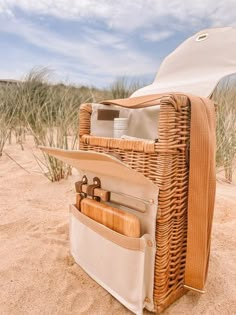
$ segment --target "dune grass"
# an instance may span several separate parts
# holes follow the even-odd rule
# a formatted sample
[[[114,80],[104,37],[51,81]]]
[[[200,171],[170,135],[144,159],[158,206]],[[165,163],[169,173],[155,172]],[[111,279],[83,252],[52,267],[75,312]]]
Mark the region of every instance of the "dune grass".
[[[117,78],[110,87],[111,100],[112,99],[117,99],[126,98],[130,96],[133,92],[140,88],[141,88],[141,84],[139,81],[135,80],[129,80],[129,79],[125,77],[120,77],[122,78]]]
[[[48,73],[47,69],[32,70],[24,80],[16,85],[6,85],[1,88],[0,105],[0,153],[1,155],[6,141],[11,138],[11,134],[14,134],[22,149],[24,148],[24,138],[26,133],[32,134],[36,145],[40,145],[60,148],[65,149],[76,149],[78,128],[78,115],[80,103],[92,101],[94,97],[92,91],[84,89],[82,94],[77,88],[61,85],[53,85],[48,83]],[[52,181],[57,181],[68,176],[71,172],[71,167],[44,153],[44,160],[37,159],[39,166],[44,170],[44,174]]]
[[[11,142],[12,133],[18,144],[24,149],[25,134],[29,134],[33,135],[36,146],[40,145],[60,148],[63,149],[77,149],[78,145],[77,136],[78,132],[79,116],[78,118],[80,104],[87,102],[97,102],[103,99],[122,98],[128,97],[136,90],[140,87],[140,83],[123,78],[118,79],[106,90],[101,90],[84,86],[80,87],[67,86],[63,84],[52,85],[49,80],[50,74],[47,69],[33,69],[23,80],[15,85],[10,84],[0,87],[0,155],[1,157],[6,141]],[[226,179],[231,183],[233,174],[233,163],[236,152],[236,83],[235,76],[224,80],[217,86],[211,98],[218,104],[217,109],[217,150],[216,159],[217,167],[224,167]],[[46,154],[44,154],[42,159],[35,157],[43,173],[52,181],[57,181],[71,174],[71,167]]]
[[[222,80],[218,85],[213,93],[212,98],[216,103],[217,107],[217,121],[216,138],[217,142],[216,161],[216,167],[224,167],[225,173],[225,177],[227,181],[232,182],[233,175],[234,159],[236,155],[236,76],[234,75],[226,78]]]
[[[11,131],[15,123],[15,119],[17,110],[17,106],[14,102],[15,99],[17,95],[16,90],[10,86],[4,86],[4,87],[0,89],[0,157],[2,156],[3,150],[5,145],[8,139],[9,140],[10,139]]]

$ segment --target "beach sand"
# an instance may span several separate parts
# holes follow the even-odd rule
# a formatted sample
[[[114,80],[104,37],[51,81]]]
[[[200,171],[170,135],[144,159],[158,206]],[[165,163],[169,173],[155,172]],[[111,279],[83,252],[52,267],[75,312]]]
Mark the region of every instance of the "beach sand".
[[[92,314],[96,315],[117,314],[132,314],[106,291],[90,278],[74,261],[69,252],[68,227],[68,205],[74,202],[74,182],[79,179],[74,170],[71,177],[58,183],[51,183],[42,174],[38,173],[38,167],[33,155],[34,147],[31,138],[24,146],[24,151],[16,144],[6,146],[5,151],[25,169],[21,168],[5,154],[0,159],[0,286],[0,315],[37,315]],[[167,309],[163,314],[189,314],[193,315],[236,314],[236,273],[235,269],[236,255],[236,184],[230,185],[219,179],[217,185],[217,193],[213,229],[211,255],[205,295],[190,292]],[[145,310],[144,314],[151,314]]]

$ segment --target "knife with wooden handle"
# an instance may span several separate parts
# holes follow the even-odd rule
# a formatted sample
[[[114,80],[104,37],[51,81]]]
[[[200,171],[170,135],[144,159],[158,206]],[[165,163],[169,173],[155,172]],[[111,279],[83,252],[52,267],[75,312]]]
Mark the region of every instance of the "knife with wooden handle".
[[[127,236],[136,238],[140,237],[140,222],[137,216],[134,215],[117,208],[115,208],[92,199],[84,198],[81,202],[81,207],[80,209],[82,213],[94,220],[119,233]]]
[[[101,188],[95,188],[94,191],[94,195],[95,197],[99,197],[102,201],[106,202],[110,202],[128,207],[144,213],[146,210],[148,205],[150,205],[150,201],[148,201],[141,199],[122,193],[117,193],[112,191],[108,191]],[[89,185],[85,184],[82,187],[82,191],[83,193],[87,193]]]

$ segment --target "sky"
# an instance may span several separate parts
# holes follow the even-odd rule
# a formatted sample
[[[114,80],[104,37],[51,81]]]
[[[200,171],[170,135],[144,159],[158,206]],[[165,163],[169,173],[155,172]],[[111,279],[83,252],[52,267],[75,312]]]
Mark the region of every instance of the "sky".
[[[205,28],[225,26],[236,26],[236,0],[226,0],[222,1],[210,0],[117,0],[0,0],[0,79],[23,79],[32,68],[39,67],[47,67],[51,72],[51,81],[69,84],[95,86],[100,88],[107,87],[119,77],[129,77],[146,85],[152,82],[163,59],[183,41],[197,32]]]

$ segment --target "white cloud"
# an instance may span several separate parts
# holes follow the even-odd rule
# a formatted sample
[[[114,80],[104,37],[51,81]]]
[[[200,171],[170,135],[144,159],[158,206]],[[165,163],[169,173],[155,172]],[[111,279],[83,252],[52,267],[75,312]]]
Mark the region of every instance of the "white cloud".
[[[236,19],[235,0],[226,0],[219,2],[212,0],[197,0],[193,1],[185,0],[121,0],[117,1],[107,0],[78,0],[80,1],[72,0],[39,0],[35,1],[29,0],[3,0],[0,4],[0,11],[14,11],[15,6],[25,11],[39,14],[56,16],[63,19],[73,19],[78,20],[87,18],[100,20],[104,22],[108,27],[121,30],[128,32],[137,29],[151,27],[155,25],[157,27],[163,26],[163,21],[167,29],[174,29],[177,23],[182,29],[193,26],[197,28],[202,28],[203,21],[209,26],[220,26],[235,25]]]
[[[70,68],[69,72],[74,72],[73,77],[77,71],[81,78],[87,76],[91,78],[97,78],[97,81],[102,81],[99,76],[105,77],[111,81],[114,77],[126,75],[140,76],[148,74],[156,70],[160,63],[158,59],[153,62],[152,58],[132,47],[132,45],[124,41],[117,33],[113,35],[102,31],[97,31],[93,32],[89,29],[83,32],[83,38],[71,39],[67,38],[47,29],[39,28],[31,22],[14,18],[7,23],[0,23],[0,32],[10,33],[21,37],[26,41],[33,45],[44,49],[55,54],[55,60],[62,59],[64,65],[60,69]],[[43,60],[47,66],[51,66],[51,58],[49,58],[49,62]],[[55,66],[55,61],[52,65]],[[58,69],[58,64],[56,68]]]
[[[143,36],[144,39],[152,42],[159,42],[168,38],[172,36],[175,33],[172,31],[159,31],[161,32],[153,31],[149,31],[151,32],[146,32]]]
[[[187,0],[121,0],[117,1],[111,0],[31,0],[0,0],[0,17],[6,16],[5,22],[0,20],[0,31],[11,33],[20,37],[29,43],[55,55],[55,59],[51,58],[38,59],[40,63],[51,66],[61,73],[62,77],[70,72],[70,80],[83,81],[91,84],[95,80],[103,85],[117,76],[126,75],[142,76],[156,71],[160,63],[157,56],[154,61],[150,56],[141,51],[139,47],[133,47],[131,42],[126,38],[134,38],[138,33],[138,38],[153,42],[159,42],[172,36],[177,31],[196,31],[204,28],[216,26],[236,25],[236,19],[235,0],[225,0],[218,3],[214,0],[197,0],[193,1]],[[65,20],[83,21],[88,27],[83,34],[83,38],[78,37],[73,40],[47,28],[43,22],[40,27],[33,23],[25,20],[19,20],[16,8],[25,12],[32,21],[35,15],[46,20],[48,15]],[[105,26],[104,31],[96,29],[93,22],[103,22]],[[24,69],[28,68],[31,62],[25,64]],[[36,58],[30,58],[35,65]],[[15,65],[20,62],[16,60]]]

